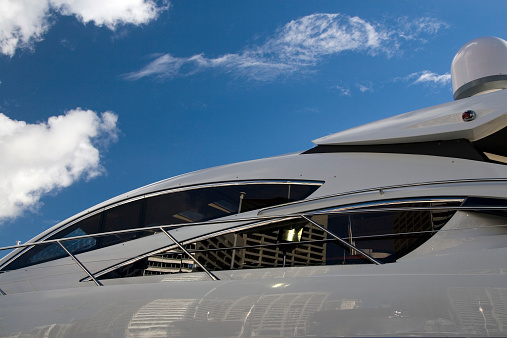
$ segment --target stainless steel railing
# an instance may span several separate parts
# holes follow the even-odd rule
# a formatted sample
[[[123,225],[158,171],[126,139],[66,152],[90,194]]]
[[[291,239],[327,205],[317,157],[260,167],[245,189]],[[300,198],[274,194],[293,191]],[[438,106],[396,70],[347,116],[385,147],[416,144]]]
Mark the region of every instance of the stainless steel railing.
[[[180,224],[176,225],[170,225],[156,226],[141,228],[137,228],[85,235],[69,237],[30,243],[26,243],[13,246],[0,247],[0,251],[5,250],[30,247],[55,243],[59,245],[66,253],[86,274],[97,286],[104,286],[101,282],[95,278],[94,274],[90,272],[80,260],[65,247],[64,243],[70,241],[114,235],[152,230],[157,230],[163,233],[191,259],[213,280],[219,280],[219,278],[197,260],[167,229],[179,228],[183,225]],[[306,213],[304,214],[287,217],[251,217],[229,220],[219,220],[203,222],[197,222],[186,224],[184,226],[200,226],[212,224],[223,223],[252,222],[278,221],[294,219],[303,219],[311,223],[328,234],[351,250],[358,252],[371,262],[375,264],[381,264],[381,263],[363,251],[351,244],[316,222],[310,219],[313,213]]]
[[[38,246],[57,243],[66,253],[86,274],[98,287],[103,285],[95,278],[95,274],[91,273],[65,246],[64,242],[69,241],[130,233],[149,231],[159,231],[163,233],[191,259],[205,271],[212,280],[219,280],[219,278],[197,261],[171,233],[172,228],[203,226],[212,224],[231,223],[243,223],[234,229],[242,228],[257,226],[261,223],[289,220],[299,218],[311,223],[325,232],[350,250],[357,252],[373,264],[382,264],[380,262],[344,239],[338,236],[310,218],[315,215],[332,214],[351,214],[359,212],[400,211],[447,210],[507,210],[507,207],[499,205],[461,206],[401,207],[395,207],[391,204],[402,202],[415,203],[423,199],[416,198],[412,199],[379,201],[370,205],[358,205],[317,211],[313,211],[283,216],[263,216],[261,211],[256,217],[240,217],[236,216],[225,219],[188,223],[189,224],[162,225],[113,231],[93,234],[32,242],[12,246],[0,247],[0,251]],[[472,183],[507,182],[507,179],[471,179],[469,180],[454,180],[401,185],[361,190],[329,196],[326,198],[374,191],[383,191],[395,188],[404,188],[425,185],[453,184]],[[464,197],[445,198],[432,198],[430,202],[439,201],[463,201]],[[289,205],[299,204],[302,202],[294,202]],[[0,290],[0,295],[6,293]],[[277,209],[273,207],[264,209]]]

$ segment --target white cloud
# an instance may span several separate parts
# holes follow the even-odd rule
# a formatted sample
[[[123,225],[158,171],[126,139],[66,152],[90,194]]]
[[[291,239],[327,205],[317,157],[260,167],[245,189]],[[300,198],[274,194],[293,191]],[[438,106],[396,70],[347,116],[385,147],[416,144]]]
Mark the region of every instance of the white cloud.
[[[406,77],[407,81],[408,80],[416,79],[411,83],[416,84],[432,84],[444,86],[451,84],[451,75],[448,73],[443,74],[442,76],[427,70],[424,71],[413,73]]]
[[[263,44],[258,46],[251,46],[238,53],[225,54],[216,58],[207,58],[202,53],[189,57],[177,57],[170,54],[157,55],[155,59],[140,70],[125,75],[126,79],[135,80],[145,77],[152,76],[164,78],[173,78],[179,76],[188,76],[209,69],[218,69],[258,80],[271,80],[281,75],[286,75],[310,69],[325,58],[345,52],[365,52],[371,55],[382,53],[389,57],[395,54],[401,47],[404,41],[419,39],[419,43],[424,43],[423,36],[435,34],[442,28],[447,28],[446,24],[431,18],[424,18],[411,21],[401,20],[392,27],[369,22],[359,17],[352,17],[338,13],[332,14],[323,13],[306,16],[288,23],[276,31],[276,33]]]
[[[362,93],[367,92],[373,92],[373,83],[369,81],[365,81],[367,82],[364,82],[356,84],[356,86]]]
[[[332,88],[338,90],[340,94],[340,96],[351,96],[351,92],[349,87],[345,85],[337,85]]]
[[[168,8],[168,0],[162,0],[162,5],[158,5],[154,0],[0,0],[0,52],[12,57],[18,48],[32,48],[34,43],[41,40],[51,25],[50,19],[54,19],[54,14],[74,16],[84,23],[92,22],[98,26],[106,26],[113,31],[118,25],[127,24],[139,25],[147,23],[157,17],[160,12]]]
[[[158,7],[156,3],[152,0],[49,0],[52,6],[64,15],[75,16],[80,19],[83,23],[94,22],[94,24],[100,26],[104,25],[113,30],[119,25],[124,24],[131,24],[138,25],[146,23],[156,18],[163,7]]]
[[[449,28],[448,24],[437,19],[429,17],[415,18],[402,17],[398,19],[398,27],[397,31],[400,38],[407,40],[420,40],[425,41],[424,34],[436,34],[440,30]]]
[[[0,221],[21,215],[23,211],[37,208],[40,198],[45,194],[68,186],[83,177],[89,179],[100,175],[103,171],[100,162],[100,153],[96,143],[100,142],[116,141],[118,130],[116,126],[118,116],[110,112],[102,113],[100,117],[93,111],[78,108],[67,112],[65,115],[49,117],[47,123],[29,124],[23,121],[13,120],[0,113],[0,173]]]
[[[340,14],[314,14],[290,22],[280,29],[274,38],[270,39],[261,49],[266,54],[272,53],[276,54],[277,58],[296,64],[313,64],[318,61],[324,56],[339,53],[345,51],[353,51],[368,50],[373,51],[380,47],[382,40],[386,38],[385,34],[380,30],[376,29],[372,24],[358,17],[351,17]]]
[[[17,48],[29,48],[33,43],[41,40],[43,35],[47,30],[49,26],[49,4],[47,0],[0,0],[0,52],[6,55],[13,56]]]

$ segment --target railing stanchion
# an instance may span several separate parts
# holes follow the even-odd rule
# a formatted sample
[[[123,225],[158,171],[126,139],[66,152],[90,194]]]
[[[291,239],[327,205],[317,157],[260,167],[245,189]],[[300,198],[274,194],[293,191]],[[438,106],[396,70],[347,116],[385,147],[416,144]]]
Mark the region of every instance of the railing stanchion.
[[[97,286],[103,286],[103,284],[95,278],[85,266],[69,251],[67,250],[63,244],[59,241],[56,241],[77,264],[94,282]]]
[[[167,236],[191,259],[198,265],[209,275],[211,279],[215,280],[219,280],[219,278],[217,277],[210,271],[205,267],[187,250],[170,234],[161,227],[160,226],[160,230]]]
[[[340,237],[336,235],[335,234],[316,222],[312,220],[308,217],[304,215],[301,215],[302,218],[311,223],[337,240],[342,244],[349,248],[349,249],[354,250],[358,252],[369,260],[373,263],[379,265],[383,264],[360,249],[344,240]]]

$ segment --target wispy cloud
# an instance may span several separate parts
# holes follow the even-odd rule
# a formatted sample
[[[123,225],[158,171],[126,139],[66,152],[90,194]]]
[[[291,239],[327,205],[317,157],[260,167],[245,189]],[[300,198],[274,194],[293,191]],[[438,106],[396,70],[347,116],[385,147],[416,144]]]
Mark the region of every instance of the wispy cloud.
[[[98,26],[105,26],[114,31],[117,26],[127,24],[139,25],[147,23],[156,18],[160,12],[168,8],[169,4],[167,0],[159,1],[160,5],[154,0],[24,0],[0,0],[0,53],[12,57],[18,48],[33,48],[34,43],[42,40],[55,18],[55,14],[74,16],[85,24],[91,22]]]
[[[391,27],[376,23],[369,22],[359,17],[351,17],[340,13],[328,14],[324,13],[306,16],[288,23],[279,29],[261,45],[249,46],[237,53],[226,54],[216,58],[209,58],[201,54],[194,55],[190,57],[177,57],[171,54],[155,55],[154,60],[139,70],[124,75],[126,79],[135,80],[150,76],[170,79],[180,76],[187,76],[210,69],[217,69],[256,80],[267,81],[282,75],[288,75],[309,70],[324,59],[347,51],[354,52],[363,52],[372,55],[383,54],[390,57],[396,54],[405,42],[415,40],[419,43],[425,43],[424,37],[435,34],[441,29],[446,28],[446,24],[435,19],[425,18],[410,21],[406,20],[400,20]]]
[[[402,17],[397,20],[398,24],[397,34],[400,39],[409,40],[419,40],[426,43],[426,34],[436,34],[440,30],[449,28],[448,24],[439,20],[435,18],[428,17],[414,18]]]
[[[67,187],[82,177],[90,179],[99,175],[103,172],[100,162],[100,152],[108,143],[117,139],[117,115],[110,112],[103,113],[99,116],[94,111],[78,109],[67,111],[65,115],[51,117],[47,122],[38,124],[29,124],[23,121],[12,120],[0,112],[0,181],[0,221],[21,215],[24,211],[33,209],[37,207],[42,196],[52,191]]]
[[[382,28],[376,28],[370,23],[358,17],[351,17],[340,14],[313,14],[290,22],[280,29],[274,37],[267,41],[265,45],[260,48],[264,55],[272,54],[275,58],[291,64],[312,65],[321,60],[322,57],[346,51],[368,51],[374,54],[381,47],[382,43],[387,37]]]
[[[447,73],[440,75],[432,72],[428,70],[423,70],[425,71],[417,72],[413,73],[406,77],[406,80],[412,81],[412,84],[431,84],[435,85],[446,86],[451,83],[451,74]]]
[[[336,85],[331,88],[337,90],[340,94],[340,96],[351,96],[351,92],[350,88],[346,85],[342,84],[338,85]]]
[[[341,82],[337,85],[332,86],[331,89],[336,90],[338,91],[340,96],[348,96],[348,97],[352,96],[353,89],[356,90],[360,91],[361,93],[374,92],[374,86],[373,82],[369,81],[363,81],[361,82],[356,84],[352,86],[352,90],[351,88],[348,84]]]
[[[357,83],[356,86],[362,93],[369,92],[373,92],[373,83],[370,81],[364,81],[366,82]]]

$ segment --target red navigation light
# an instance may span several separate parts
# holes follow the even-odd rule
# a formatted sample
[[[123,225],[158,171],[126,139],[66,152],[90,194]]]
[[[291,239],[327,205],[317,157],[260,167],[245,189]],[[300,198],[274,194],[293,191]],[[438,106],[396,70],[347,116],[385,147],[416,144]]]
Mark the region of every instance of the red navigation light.
[[[462,113],[462,118],[464,122],[467,122],[472,121],[476,118],[476,114],[475,112],[471,110],[468,110]]]

